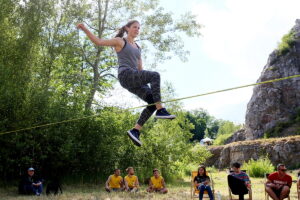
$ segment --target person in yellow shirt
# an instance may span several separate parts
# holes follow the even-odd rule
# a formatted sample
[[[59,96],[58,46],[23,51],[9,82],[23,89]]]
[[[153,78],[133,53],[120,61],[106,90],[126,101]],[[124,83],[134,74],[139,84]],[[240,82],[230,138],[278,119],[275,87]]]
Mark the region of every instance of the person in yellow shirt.
[[[147,192],[157,192],[161,193],[166,194],[168,191],[166,187],[165,182],[162,176],[160,176],[158,169],[154,169],[153,171],[153,175],[150,179],[149,184],[149,188],[148,186]]]
[[[122,191],[124,187],[123,188],[124,183],[123,185],[123,178],[119,175],[121,174],[120,169],[115,169],[114,172],[114,174],[109,176],[107,180],[105,185],[105,189],[107,192],[116,191]]]
[[[133,167],[128,167],[126,170],[126,171],[128,174],[128,175],[124,177],[125,188],[127,190],[125,191],[136,192],[138,191],[139,184],[138,177],[134,175],[134,171]]]

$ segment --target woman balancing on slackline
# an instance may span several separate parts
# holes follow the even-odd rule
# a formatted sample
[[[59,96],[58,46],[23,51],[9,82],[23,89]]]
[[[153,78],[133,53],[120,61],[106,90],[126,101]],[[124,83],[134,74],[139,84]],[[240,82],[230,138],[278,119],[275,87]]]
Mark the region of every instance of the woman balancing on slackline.
[[[155,105],[148,106],[143,110],[138,120],[133,129],[126,132],[135,145],[140,146],[142,144],[139,138],[141,129],[145,122],[150,118],[153,113],[157,110],[155,117],[161,119],[173,119],[176,117],[168,113],[166,109],[162,107],[161,103],[160,84],[160,74],[157,72],[143,70],[142,64],[141,53],[141,49],[134,40],[139,34],[140,25],[138,21],[132,20],[127,23],[126,25],[121,28],[115,38],[106,40],[98,38],[94,35],[82,24],[78,24],[76,27],[84,31],[91,41],[95,44],[99,46],[113,46],[117,54],[119,66],[118,71],[118,78],[122,86],[130,92],[136,95],[140,98],[145,101],[149,104],[153,104]],[[123,37],[125,32],[127,33],[127,37]],[[151,87],[148,86],[149,82]]]

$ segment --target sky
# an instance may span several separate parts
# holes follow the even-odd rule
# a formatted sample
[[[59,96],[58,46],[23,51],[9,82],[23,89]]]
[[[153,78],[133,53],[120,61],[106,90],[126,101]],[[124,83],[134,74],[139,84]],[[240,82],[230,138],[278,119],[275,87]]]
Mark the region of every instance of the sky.
[[[183,97],[233,87],[246,84],[255,83],[267,62],[268,56],[277,46],[284,34],[288,33],[290,29],[294,26],[296,19],[300,19],[300,0],[186,0],[182,1],[166,0],[161,0],[161,5],[167,11],[171,11],[176,17],[186,12],[191,12],[197,16],[197,21],[204,26],[201,31],[202,36],[195,38],[183,37],[185,48],[189,50],[191,54],[188,58],[188,62],[183,63],[178,58],[174,57],[158,66],[157,69],[161,74],[161,79],[162,83],[168,81],[173,85],[176,93],[176,97]],[[228,120],[238,123],[244,123],[248,103],[252,95],[253,87],[196,98],[182,101],[185,110],[190,110],[202,108],[218,119]],[[106,101],[110,103],[116,104],[127,107],[136,106],[145,104],[123,89],[117,83],[116,87]]]

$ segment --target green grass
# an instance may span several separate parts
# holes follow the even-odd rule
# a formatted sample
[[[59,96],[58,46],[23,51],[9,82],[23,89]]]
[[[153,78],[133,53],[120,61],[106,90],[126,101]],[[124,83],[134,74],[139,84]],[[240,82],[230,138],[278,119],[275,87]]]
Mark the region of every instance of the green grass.
[[[39,197],[31,196],[21,196],[16,194],[16,189],[11,187],[5,188],[0,188],[0,199],[3,200],[127,200],[136,199],[169,200],[184,200],[190,199],[190,181],[188,176],[184,181],[181,181],[170,184],[166,184],[169,190],[169,193],[164,195],[160,194],[150,194],[145,191],[146,186],[142,186],[141,190],[138,194],[122,193],[118,193],[110,194],[106,193],[103,189],[103,185],[72,185],[64,186],[64,194],[57,196],[49,196],[51,197],[43,196]],[[220,191],[222,196],[222,200],[228,199],[227,175],[225,171],[216,171],[211,174],[214,181],[215,191]],[[263,187],[264,179],[262,178],[251,178],[253,191],[253,200],[264,200],[264,185]],[[291,194],[290,193],[291,200],[297,200],[296,188],[294,182],[293,184]],[[293,180],[296,180],[296,171],[293,171]]]

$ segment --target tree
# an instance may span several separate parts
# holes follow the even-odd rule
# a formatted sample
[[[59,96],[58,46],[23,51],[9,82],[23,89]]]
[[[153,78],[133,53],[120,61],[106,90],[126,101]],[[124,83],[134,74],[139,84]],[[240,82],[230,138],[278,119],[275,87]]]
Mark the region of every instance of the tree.
[[[219,129],[214,142],[215,145],[220,145],[225,144],[226,140],[231,136],[238,130],[242,128],[242,125],[238,124],[234,124],[233,122],[229,121],[225,120],[227,121],[221,121]]]
[[[205,134],[207,137],[214,138],[215,138],[216,133],[217,134],[219,126],[219,120],[216,120],[213,116],[209,115],[209,114],[206,110],[202,109],[198,109],[196,110],[190,111],[186,113],[186,117],[189,121],[191,123],[194,125],[194,129],[191,130],[192,134],[193,132],[193,138],[192,136],[191,141],[199,141],[204,138]]]
[[[181,32],[193,36],[198,35],[200,26],[194,20],[194,16],[186,15],[177,20],[173,20],[173,15],[158,7],[158,1],[125,0],[117,1],[107,1],[51,0],[47,1],[29,0],[25,1],[9,0],[0,0],[1,5],[0,16],[0,43],[1,47],[0,52],[0,131],[2,132],[80,117],[90,114],[95,114],[99,116],[61,124],[14,133],[0,136],[0,171],[1,181],[16,180],[19,174],[24,172],[28,166],[35,166],[44,176],[52,172],[63,178],[79,176],[87,177],[88,181],[93,181],[109,174],[112,168],[118,166],[124,168],[130,165],[137,165],[153,167],[155,163],[162,167],[167,176],[176,171],[176,167],[191,162],[190,158],[197,162],[202,162],[207,156],[207,151],[195,149],[193,144],[188,141],[191,135],[189,131],[192,125],[184,118],[178,102],[169,104],[170,108],[178,113],[179,118],[170,123],[164,122],[154,123],[150,121],[145,129],[145,138],[149,139],[148,143],[149,149],[145,146],[143,150],[137,151],[123,131],[129,129],[136,119],[137,115],[121,108],[93,106],[93,100],[96,92],[104,94],[114,83],[112,71],[116,65],[116,58],[111,48],[94,47],[86,38],[82,38],[75,26],[77,21],[84,21],[92,27],[96,34],[100,37],[108,38],[113,36],[117,27],[123,24],[127,19],[136,18],[140,20],[144,28],[139,42],[143,48],[145,63],[151,60],[148,56],[153,55],[159,63],[168,58],[173,54],[178,55],[185,61],[188,52],[181,48],[183,44],[179,36]],[[174,90],[171,85],[167,85],[164,93],[166,98],[174,98]],[[170,159],[166,165],[158,156],[145,156],[156,153]],[[156,146],[157,132],[163,133],[159,139],[160,144]],[[138,170],[145,176],[148,172],[148,168]],[[197,157],[200,151],[203,156]],[[166,145],[171,148],[166,150]]]

